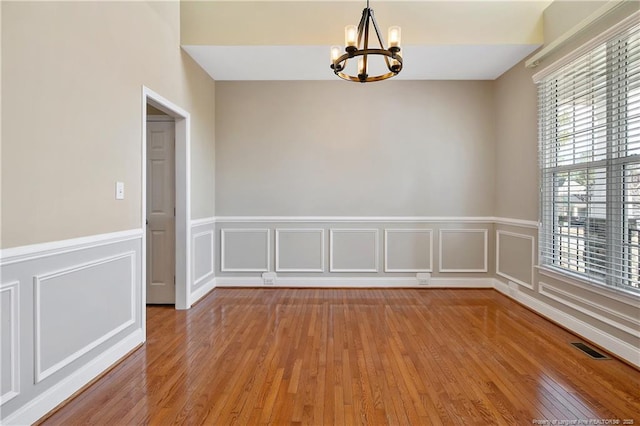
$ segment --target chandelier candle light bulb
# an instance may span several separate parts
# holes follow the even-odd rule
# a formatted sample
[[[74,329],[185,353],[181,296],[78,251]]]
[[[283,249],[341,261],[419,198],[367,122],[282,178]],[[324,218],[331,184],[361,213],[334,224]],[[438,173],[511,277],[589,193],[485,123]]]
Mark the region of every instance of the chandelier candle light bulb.
[[[331,62],[334,63],[340,57],[341,53],[341,47],[339,46],[332,46],[331,49]]]
[[[345,43],[346,47],[357,47],[357,27],[354,25],[347,25],[345,28]]]
[[[389,44],[387,49],[374,16],[374,12],[369,6],[369,1],[367,0],[367,7],[363,10],[359,25],[346,25],[345,30],[345,47],[342,53],[340,46],[331,46],[330,50],[331,62],[330,67],[337,76],[345,80],[364,83],[384,80],[395,76],[403,69],[403,58],[401,54],[401,30],[399,26],[393,26],[388,29]],[[357,57],[357,75],[350,74],[346,69],[349,60]],[[387,71],[377,75],[382,66],[386,67]],[[374,75],[369,76],[369,71],[373,71]],[[373,46],[376,41],[379,47]],[[374,61],[371,66],[368,62]],[[372,23],[373,29],[369,29]],[[368,38],[375,33],[374,37]]]
[[[389,48],[397,47],[400,47],[401,32],[401,28],[397,26],[393,26],[388,29]]]

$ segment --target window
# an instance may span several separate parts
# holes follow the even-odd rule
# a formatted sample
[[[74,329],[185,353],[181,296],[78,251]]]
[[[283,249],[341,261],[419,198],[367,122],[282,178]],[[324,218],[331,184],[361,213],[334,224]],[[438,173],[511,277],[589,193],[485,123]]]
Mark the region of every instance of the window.
[[[639,293],[640,262],[640,28],[637,18],[608,33],[581,50],[578,56],[534,77],[538,86],[538,109],[541,197],[540,263],[544,266],[594,282]]]

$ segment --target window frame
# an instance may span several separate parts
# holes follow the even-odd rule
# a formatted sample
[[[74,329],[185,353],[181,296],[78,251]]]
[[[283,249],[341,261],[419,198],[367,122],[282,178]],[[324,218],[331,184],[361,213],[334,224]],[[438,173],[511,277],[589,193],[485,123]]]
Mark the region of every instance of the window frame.
[[[640,295],[640,284],[638,278],[640,267],[636,258],[638,250],[636,245],[635,264],[632,260],[632,246],[626,207],[629,202],[625,188],[628,167],[635,165],[640,166],[640,154],[628,155],[629,145],[628,120],[629,110],[637,113],[640,109],[637,105],[629,106],[630,94],[630,82],[640,84],[637,72],[630,73],[629,55],[638,63],[640,36],[640,25],[633,15],[581,48],[534,76],[534,81],[538,86],[538,125],[540,185],[539,215],[540,219],[539,236],[539,267],[575,279],[636,296]],[[605,171],[605,260],[602,279],[595,278],[592,267],[598,266],[598,260],[591,259],[583,260],[584,272],[579,271],[579,256],[577,248],[575,253],[576,271],[562,265],[562,233],[559,229],[560,217],[557,211],[559,188],[556,184],[558,174],[566,173],[569,184],[571,173],[584,171],[588,174],[603,167]],[[597,49],[605,49],[605,102],[606,154],[604,159],[594,160],[596,153],[595,137],[591,137],[591,161],[575,162],[576,144],[575,136],[571,144],[574,162],[562,165],[560,155],[560,120],[565,84],[570,84],[571,72],[565,74],[561,72],[566,67],[572,71],[580,68],[571,68],[588,54],[598,54]],[[578,81],[580,88],[589,86],[595,68],[587,61],[583,79]],[[569,124],[576,128],[576,97],[569,98],[573,103],[573,120]],[[589,120],[589,132],[594,133],[596,119]],[[629,46],[632,36],[636,50],[629,54]],[[586,201],[588,212],[591,207],[590,201]],[[571,206],[570,194],[567,200],[567,206]],[[573,224],[569,213],[569,228]],[[583,245],[589,240],[585,235]],[[617,137],[624,131],[625,137]],[[632,264],[638,270],[634,273]],[[567,252],[571,254],[570,244]],[[559,84],[564,89],[558,90]]]

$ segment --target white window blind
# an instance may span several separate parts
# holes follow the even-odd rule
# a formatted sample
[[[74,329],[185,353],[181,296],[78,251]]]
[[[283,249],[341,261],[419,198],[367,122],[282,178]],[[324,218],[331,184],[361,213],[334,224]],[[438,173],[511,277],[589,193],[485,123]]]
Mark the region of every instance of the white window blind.
[[[640,25],[637,20],[594,44],[579,55],[538,80],[539,155],[541,186],[541,225],[539,243],[540,264],[597,283],[632,291],[639,292],[640,262]]]

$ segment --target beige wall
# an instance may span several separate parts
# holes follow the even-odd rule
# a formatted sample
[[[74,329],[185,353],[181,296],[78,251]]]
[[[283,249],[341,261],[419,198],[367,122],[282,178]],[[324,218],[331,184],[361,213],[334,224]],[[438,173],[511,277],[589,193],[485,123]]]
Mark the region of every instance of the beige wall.
[[[536,88],[531,78],[532,72],[524,67],[524,60],[512,68],[494,82],[496,123],[495,216],[502,217],[537,221],[538,213],[538,178],[537,147],[537,97]]]
[[[531,69],[524,68],[524,60],[506,72],[494,82],[496,122],[496,157],[495,216],[538,221],[539,200],[538,196],[537,107],[537,91],[532,79],[534,74],[575,49],[604,30],[640,8],[640,2],[629,2],[599,21],[588,30],[580,34],[543,60],[537,68]],[[555,1],[545,12],[545,46],[555,40],[602,6],[604,2],[574,1]]]
[[[605,5],[609,1],[583,0],[556,0],[545,9],[543,16],[544,37],[545,45],[561,36],[575,26]]]
[[[556,0],[545,10],[544,17],[545,22],[544,26],[545,42],[546,46],[578,25],[586,18],[595,13],[611,1],[588,1]],[[622,0],[619,5],[604,16],[589,25],[589,28],[577,34],[572,38],[564,43],[551,54],[542,60],[537,68],[532,71],[538,72],[571,52],[633,13],[640,10],[640,1],[632,0]]]
[[[217,82],[216,89],[216,215],[359,216],[488,216],[493,215],[494,183],[494,143],[493,86],[492,82],[434,81],[415,82],[398,81],[361,85],[339,81],[325,82]]]
[[[214,215],[214,82],[179,47],[179,3],[172,2],[2,2],[2,212],[3,248],[91,235],[141,227],[141,89],[143,84],[192,114],[192,219]],[[115,181],[124,181],[126,200],[115,201]]]

